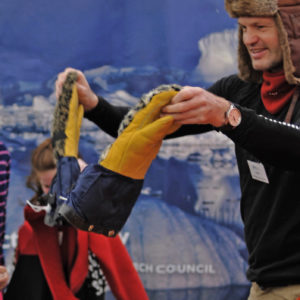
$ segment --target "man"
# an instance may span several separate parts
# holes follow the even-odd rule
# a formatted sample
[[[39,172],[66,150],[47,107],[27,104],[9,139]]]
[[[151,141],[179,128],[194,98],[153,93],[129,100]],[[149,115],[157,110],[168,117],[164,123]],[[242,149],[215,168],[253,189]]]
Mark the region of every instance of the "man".
[[[246,275],[252,283],[249,300],[297,299],[300,295],[300,203],[298,195],[298,188],[300,177],[300,107],[298,87],[300,83],[300,0],[225,0],[226,9],[231,17],[238,18],[239,30],[239,75],[234,75],[221,79],[207,90],[197,87],[185,87],[174,96],[171,103],[162,109],[162,115],[172,115],[176,122],[184,125],[169,137],[173,137],[206,132],[214,129],[222,132],[234,142],[240,176],[241,196],[241,213],[245,228],[245,238],[249,254],[249,268]],[[111,106],[102,98],[95,95],[89,87],[82,73],[78,72],[79,76],[78,85],[79,98],[85,109],[86,117],[93,121],[109,134],[116,136],[119,123],[127,111],[123,108]],[[56,94],[60,93],[61,83],[70,69],[67,69],[57,77]]]

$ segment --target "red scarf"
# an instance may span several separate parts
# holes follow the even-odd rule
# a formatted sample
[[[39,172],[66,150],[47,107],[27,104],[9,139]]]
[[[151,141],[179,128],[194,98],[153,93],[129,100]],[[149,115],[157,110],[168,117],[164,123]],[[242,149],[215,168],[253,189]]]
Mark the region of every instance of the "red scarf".
[[[265,107],[271,114],[275,114],[280,111],[289,100],[292,96],[297,86],[288,84],[285,78],[284,71],[282,71],[275,73],[263,72],[263,83],[261,89],[261,96],[263,103]]]
[[[121,300],[148,300],[148,297],[137,272],[128,253],[119,236],[112,238],[108,238],[103,235],[79,230],[75,230],[70,226],[66,226],[61,229],[65,232],[65,242],[60,248],[57,237],[59,230],[55,227],[49,227],[44,224],[44,212],[36,213],[27,205],[24,211],[26,220],[19,230],[19,238],[17,254],[22,255],[38,255],[40,260],[43,271],[54,300],[79,300],[75,295],[81,287],[88,273],[88,248],[92,251],[98,259],[105,276],[116,299]],[[64,266],[69,269],[68,280],[65,277]],[[74,250],[76,244],[76,252]]]

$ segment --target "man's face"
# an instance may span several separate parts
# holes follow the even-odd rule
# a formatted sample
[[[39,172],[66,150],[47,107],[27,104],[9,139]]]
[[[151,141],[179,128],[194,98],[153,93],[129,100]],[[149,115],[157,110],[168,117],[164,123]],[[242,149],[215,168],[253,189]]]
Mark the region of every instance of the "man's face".
[[[238,22],[241,27],[243,31],[243,41],[249,53],[252,63],[253,68],[258,71],[269,71],[273,72],[278,70],[282,68],[282,51],[280,46],[277,28],[273,17],[239,17]]]

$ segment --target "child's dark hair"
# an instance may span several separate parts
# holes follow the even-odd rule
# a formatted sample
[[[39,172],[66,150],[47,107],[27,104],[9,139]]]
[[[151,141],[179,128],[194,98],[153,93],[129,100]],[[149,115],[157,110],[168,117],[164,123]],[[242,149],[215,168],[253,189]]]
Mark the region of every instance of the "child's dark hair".
[[[48,138],[40,144],[33,150],[31,158],[31,172],[26,181],[26,186],[31,189],[36,193],[30,201],[36,201],[43,193],[37,174],[37,172],[41,172],[50,170],[56,168],[56,166],[53,154],[52,142],[50,138]]]

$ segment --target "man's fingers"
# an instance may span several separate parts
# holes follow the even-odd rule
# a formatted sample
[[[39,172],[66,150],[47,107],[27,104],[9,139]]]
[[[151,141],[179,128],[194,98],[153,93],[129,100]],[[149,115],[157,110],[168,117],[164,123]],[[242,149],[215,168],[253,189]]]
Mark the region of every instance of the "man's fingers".
[[[202,88],[198,87],[185,86],[173,97],[172,102],[172,104],[174,104],[189,100],[193,98],[196,95],[202,92],[203,90]]]
[[[57,99],[59,98],[62,91],[62,86],[65,80],[65,75],[63,72],[58,74],[57,79],[55,83],[55,94]]]
[[[76,72],[78,77],[81,76],[82,78],[82,73],[80,71],[70,67],[66,67],[64,71],[58,74],[57,79],[55,83],[55,94],[57,99],[59,98],[62,91],[62,87],[66,79],[67,75],[71,72]]]
[[[162,114],[173,114],[182,113],[180,114],[190,111],[192,111],[202,106],[203,105],[199,100],[199,99],[192,98],[190,99],[186,99],[186,101],[182,101],[177,103],[173,103],[173,99],[171,103],[171,104],[165,106],[162,110]]]

